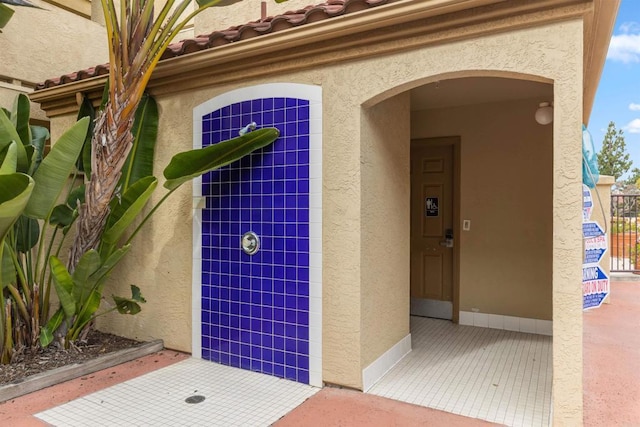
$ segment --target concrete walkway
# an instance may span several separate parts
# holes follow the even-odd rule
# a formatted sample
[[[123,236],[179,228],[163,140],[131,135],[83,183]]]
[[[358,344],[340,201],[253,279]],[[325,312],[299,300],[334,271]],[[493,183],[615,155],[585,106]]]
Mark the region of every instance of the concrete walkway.
[[[584,313],[584,426],[640,426],[640,369],[640,282],[617,282],[612,284],[612,303]],[[276,423],[276,427],[301,426],[478,426],[491,424],[479,420],[348,390],[325,388],[289,413]],[[47,425],[32,415],[113,385],[186,359],[188,355],[171,351],[164,351],[61,384],[0,404],[0,425],[15,426],[41,426]]]

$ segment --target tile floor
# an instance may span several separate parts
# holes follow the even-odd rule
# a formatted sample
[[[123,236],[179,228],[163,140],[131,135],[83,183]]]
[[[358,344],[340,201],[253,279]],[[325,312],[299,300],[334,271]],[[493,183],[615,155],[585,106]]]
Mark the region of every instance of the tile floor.
[[[319,389],[306,385],[258,373],[220,365],[212,362],[192,358],[170,366],[36,414],[36,417],[54,426],[220,426],[267,426],[273,423],[316,393]],[[185,399],[197,396],[206,397],[201,403],[186,403]]]
[[[373,394],[444,411],[512,426],[548,426],[550,417],[552,376],[552,338],[547,336],[453,324],[449,321],[417,317],[411,317],[412,346],[413,350],[368,391]]]

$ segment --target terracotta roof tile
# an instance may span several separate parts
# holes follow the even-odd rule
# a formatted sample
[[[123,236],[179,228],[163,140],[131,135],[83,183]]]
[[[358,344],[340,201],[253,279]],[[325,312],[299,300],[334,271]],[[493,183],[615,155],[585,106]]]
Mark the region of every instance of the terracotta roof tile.
[[[199,35],[192,39],[183,40],[170,44],[160,59],[167,59],[192,53],[275,32],[280,31],[346,14],[364,10],[387,3],[393,0],[329,0],[322,4],[316,5],[274,16],[267,17],[263,20],[249,22],[245,24],[206,34]],[[108,64],[103,64],[97,66],[44,81],[36,86],[36,90],[40,90],[102,75],[106,75],[109,71]]]

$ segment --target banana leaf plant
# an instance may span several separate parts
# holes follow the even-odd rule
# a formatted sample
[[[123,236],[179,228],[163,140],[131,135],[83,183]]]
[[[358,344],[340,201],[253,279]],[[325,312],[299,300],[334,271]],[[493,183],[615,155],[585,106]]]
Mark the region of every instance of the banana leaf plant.
[[[41,158],[48,133],[46,129],[29,125],[29,102],[25,95],[18,95],[11,111],[0,109],[0,181],[9,181],[1,186],[4,203],[0,204],[0,216],[2,224],[2,241],[0,247],[0,270],[1,304],[0,327],[2,338],[0,345],[0,361],[8,364],[15,349],[37,346],[42,318],[42,289],[47,294],[43,263],[45,250],[50,253],[52,246],[39,237],[45,235],[45,230],[40,230],[50,220],[58,199],[68,186],[68,178],[72,170],[85,136],[89,119],[81,120],[61,136],[46,158]]]
[[[137,314],[145,300],[137,286],[131,284],[131,297],[112,296],[114,304],[99,313],[105,285],[111,273],[132,247],[133,239],[163,203],[183,184],[209,171],[214,170],[234,162],[256,150],[271,144],[280,135],[276,128],[259,129],[236,138],[207,147],[175,154],[163,172],[165,193],[155,205],[149,209],[145,208],[158,186],[158,179],[153,175],[155,146],[157,139],[159,118],[157,105],[153,97],[145,95],[136,113],[133,128],[133,147],[125,163],[124,173],[120,177],[117,191],[110,201],[108,218],[97,247],[84,253],[73,271],[67,268],[56,254],[48,258],[53,283],[60,302],[60,306],[40,332],[40,344],[45,347],[57,338],[64,346],[82,337],[96,317],[116,310],[123,314]],[[68,203],[63,207],[59,206],[68,220],[56,222],[61,226],[68,227],[77,216],[77,209],[72,210],[72,203]],[[80,115],[88,114],[90,118],[93,113],[89,105],[83,104]],[[74,198],[73,191],[70,198],[77,203],[82,201]],[[79,157],[87,156],[86,152]]]
[[[93,167],[87,185],[85,202],[80,208],[76,234],[69,262],[70,271],[75,268],[83,254],[92,249],[97,249],[110,211],[111,200],[118,189],[125,162],[133,145],[134,136],[132,130],[135,115],[153,71],[169,44],[188,23],[198,14],[211,6],[224,6],[240,0],[196,0],[196,9],[186,14],[192,0],[166,0],[159,12],[154,14],[154,0],[121,0],[119,9],[113,0],[101,0],[108,40],[109,66],[108,94],[105,107],[97,116],[91,142]]]

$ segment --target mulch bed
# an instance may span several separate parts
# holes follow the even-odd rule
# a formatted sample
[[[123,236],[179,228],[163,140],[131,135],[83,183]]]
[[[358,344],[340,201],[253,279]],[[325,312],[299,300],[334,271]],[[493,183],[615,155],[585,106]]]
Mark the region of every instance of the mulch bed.
[[[0,365],[0,386],[37,374],[57,368],[93,359],[106,354],[138,345],[141,342],[94,330],[90,330],[86,342],[79,342],[67,350],[59,349],[52,345],[44,349],[39,349],[35,351],[27,350],[15,355],[11,364],[7,365]]]

